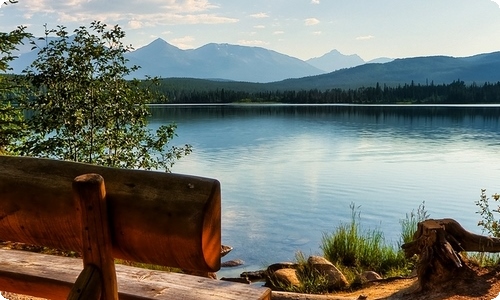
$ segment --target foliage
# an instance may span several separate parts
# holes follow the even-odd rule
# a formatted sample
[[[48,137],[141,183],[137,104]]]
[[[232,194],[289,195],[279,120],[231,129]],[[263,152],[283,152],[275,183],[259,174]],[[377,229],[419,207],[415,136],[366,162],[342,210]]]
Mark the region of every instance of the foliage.
[[[152,264],[145,263],[141,263],[127,260],[120,259],[116,259],[113,261],[117,264],[118,264],[140,268],[159,271],[182,273],[182,270],[178,268],[171,267]]]
[[[419,206],[416,212],[413,210],[409,213],[406,214],[406,218],[400,220],[401,228],[402,229],[401,234],[401,244],[405,244],[413,241],[414,234],[417,230],[418,223],[428,219],[430,215],[429,215],[425,209],[425,200]]]
[[[500,213],[500,205],[496,205],[496,208],[490,208],[490,203],[489,199],[486,194],[486,189],[481,189],[480,199],[474,203],[479,207],[479,211],[475,212],[480,214],[483,219],[478,222],[478,226],[483,227],[483,230],[487,232],[494,237],[500,237],[500,224],[498,219],[495,219],[494,213]],[[500,195],[496,193],[491,196],[495,202],[499,201]]]
[[[339,87],[303,89],[298,89],[293,85],[274,86],[281,83],[256,83],[221,81],[214,81],[199,79],[168,78],[161,80],[159,90],[175,103],[234,103],[243,101],[257,103],[317,104],[333,104],[337,103],[348,104],[465,104],[500,103],[500,82],[494,83],[486,83],[482,85],[472,84],[468,85],[463,81],[457,80],[447,84],[434,84],[433,82],[423,85],[411,82],[403,85],[393,86],[377,83],[373,86],[344,88]]]
[[[18,76],[2,74],[0,76],[0,154],[12,153],[12,143],[23,136],[25,130],[23,114],[14,100],[22,95],[22,87],[18,81]],[[0,32],[0,73],[6,72],[10,70],[9,63],[16,58],[12,52],[17,50],[18,45],[22,44],[23,40],[32,37],[29,33],[25,32],[25,27],[22,26],[8,33]]]
[[[8,0],[8,2],[6,1],[3,2],[4,5],[8,5],[10,2],[10,4],[14,4],[20,2],[17,0]]]
[[[33,87],[32,100],[24,102],[26,109],[33,112],[28,123],[31,134],[21,147],[22,154],[39,157],[45,157],[89,163],[114,167],[152,169],[164,168],[168,172],[176,160],[192,152],[189,144],[182,147],[166,147],[175,135],[176,124],[161,127],[153,134],[147,128],[148,104],[158,97],[153,91],[157,79],[150,79],[144,82],[124,80],[137,69],[137,66],[129,66],[124,54],[133,48],[122,43],[125,33],[118,25],[108,29],[106,25],[94,20],[88,28],[81,26],[70,36],[63,25],[51,30],[46,29],[45,46],[39,48],[38,57],[26,71],[26,78]],[[48,36],[54,33],[59,38],[49,41]]]
[[[386,244],[382,232],[378,229],[362,232],[359,224],[360,214],[354,204],[351,204],[351,219],[350,223],[342,223],[337,227],[333,233],[323,235],[321,248],[324,254],[325,258],[335,264],[340,264],[358,270],[371,270],[379,273],[384,274],[394,269],[406,269],[407,263],[402,250],[396,250],[391,246]]]
[[[480,267],[497,267],[500,263],[500,254],[498,253],[482,252],[464,252],[460,254],[468,259],[468,261]]]

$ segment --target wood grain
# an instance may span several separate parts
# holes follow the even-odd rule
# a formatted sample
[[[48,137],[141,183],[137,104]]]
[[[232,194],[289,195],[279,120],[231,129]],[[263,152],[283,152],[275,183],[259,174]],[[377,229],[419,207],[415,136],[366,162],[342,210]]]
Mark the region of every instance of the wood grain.
[[[118,300],[118,295],[114,259],[112,253],[112,247],[109,226],[106,201],[106,192],[104,180],[102,176],[98,174],[85,174],[76,177],[73,182],[74,197],[81,221],[82,233],[82,253],[84,268],[77,281],[78,282],[88,269],[95,266],[100,277],[99,286],[92,281],[93,277],[89,276],[89,281],[82,280],[86,286],[73,287],[71,294],[77,294],[80,290],[82,295],[73,299],[89,299]],[[90,297],[87,295],[97,295],[92,289],[102,289],[102,296],[96,297]]]
[[[176,267],[184,269],[212,272],[220,270],[221,228],[221,208],[220,185],[217,180],[193,176],[147,171],[109,168],[71,162],[21,157],[0,156],[0,239],[44,246],[60,249],[78,251],[82,249],[81,227],[72,195],[72,180],[82,174],[93,173],[100,174],[106,181],[107,200],[114,257],[140,262]]]
[[[258,299],[271,300],[271,290],[258,286],[210,279],[183,274],[149,270],[116,264],[119,300],[169,299],[204,300]],[[81,259],[63,257],[13,250],[0,250],[0,256],[2,260],[0,267],[0,290],[29,295],[48,298],[56,300],[65,299],[81,270],[82,263]]]

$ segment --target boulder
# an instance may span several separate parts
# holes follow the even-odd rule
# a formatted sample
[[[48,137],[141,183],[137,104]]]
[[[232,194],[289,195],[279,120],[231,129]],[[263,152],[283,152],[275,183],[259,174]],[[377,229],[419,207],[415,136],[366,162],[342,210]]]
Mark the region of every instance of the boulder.
[[[271,276],[271,280],[273,285],[278,288],[281,286],[291,286],[299,288],[301,284],[299,280],[295,269],[287,268],[283,268],[285,269],[280,269],[275,271]]]
[[[271,265],[268,266],[267,269],[268,274],[271,274],[280,269],[291,268],[296,269],[298,265],[298,264],[290,262],[281,262],[279,263],[275,263]]]
[[[315,270],[326,277],[328,281],[328,285],[329,289],[335,290],[342,289],[348,286],[348,282],[346,278],[342,272],[329,261],[323,257],[317,256],[312,256],[308,258],[308,264]]]

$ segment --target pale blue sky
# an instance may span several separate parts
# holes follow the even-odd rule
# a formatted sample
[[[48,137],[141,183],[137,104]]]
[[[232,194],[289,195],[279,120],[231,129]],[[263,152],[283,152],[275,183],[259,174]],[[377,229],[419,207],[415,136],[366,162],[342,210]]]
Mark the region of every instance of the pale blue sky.
[[[159,37],[182,49],[196,48],[211,42],[265,47],[303,60],[322,55],[336,48],[343,54],[357,54],[366,60],[382,57],[392,58],[437,55],[466,56],[500,50],[500,0],[283,0],[183,0],[19,0],[17,4],[1,5],[0,10],[0,31],[10,31],[18,25],[28,25],[29,31],[41,36],[44,22],[51,26],[64,25],[70,29],[89,24],[93,20],[99,20],[112,25],[117,24],[124,28],[127,34],[126,42],[138,48]]]

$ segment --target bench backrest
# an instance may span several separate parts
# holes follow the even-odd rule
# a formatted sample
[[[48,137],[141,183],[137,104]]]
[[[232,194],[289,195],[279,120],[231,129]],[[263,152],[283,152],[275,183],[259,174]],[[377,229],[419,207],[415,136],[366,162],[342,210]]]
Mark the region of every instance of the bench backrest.
[[[0,156],[0,239],[38,245],[67,250],[80,251],[82,247],[82,233],[81,222],[76,212],[77,206],[73,198],[72,183],[75,177],[83,174],[94,173],[99,174],[105,179],[108,217],[114,257],[141,262],[201,271],[213,272],[220,269],[221,233],[221,205],[220,184],[217,180],[193,176],[147,171],[110,168],[72,162],[22,157]]]

